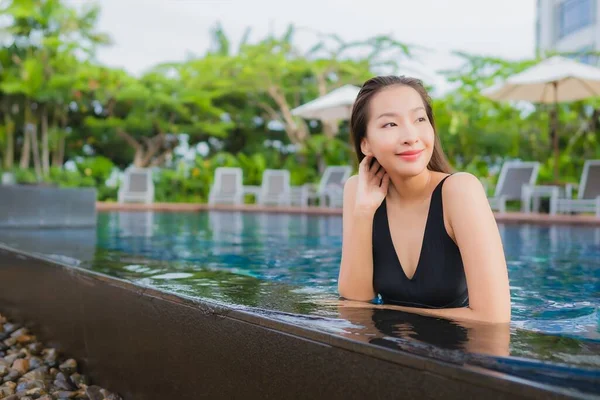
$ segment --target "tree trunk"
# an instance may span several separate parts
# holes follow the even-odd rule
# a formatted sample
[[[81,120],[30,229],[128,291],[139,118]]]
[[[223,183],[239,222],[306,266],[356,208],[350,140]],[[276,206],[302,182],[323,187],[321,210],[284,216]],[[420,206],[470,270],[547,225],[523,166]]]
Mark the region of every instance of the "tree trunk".
[[[322,153],[319,153],[315,156],[317,156],[317,160],[318,166],[319,176],[322,176],[327,166],[325,160],[325,158]]]
[[[52,167],[62,168],[64,162],[65,134],[60,129],[56,129],[57,133],[57,138],[56,145],[52,152]]]
[[[339,121],[322,121],[323,133],[328,138],[332,138],[336,136],[339,131]],[[317,80],[317,84],[319,96],[323,96],[327,94],[327,85],[325,76],[331,71],[327,70],[320,74],[316,75]]]
[[[60,105],[54,108],[54,114],[52,120],[52,125],[51,130],[55,133],[55,137],[53,141],[53,145],[50,151],[52,160],[51,165],[58,168],[62,167],[62,164],[59,164],[59,159],[60,145],[62,133],[59,127],[59,124],[61,120],[61,107]]]
[[[21,152],[20,167],[21,169],[25,169],[29,168],[30,162],[30,151],[31,153],[30,146],[31,148],[30,140],[30,136],[28,133],[27,123],[25,123],[24,130],[23,139],[23,144]]]
[[[62,168],[64,163],[66,140],[67,115],[66,110],[61,116],[61,127],[59,135],[58,143],[57,147],[58,151],[57,152],[57,157],[56,161],[55,166]]]
[[[592,132],[596,132],[598,128],[598,120],[600,117],[600,109],[596,108],[595,108],[590,119],[589,131]]]
[[[135,152],[133,163],[134,167],[143,167],[144,157],[145,152],[143,147],[141,143],[140,143],[128,133],[124,131],[119,129],[117,131],[117,135],[124,139],[130,146],[134,148]]]
[[[41,124],[42,146],[42,169],[44,176],[49,176],[50,165],[49,148],[48,125],[48,117],[47,106],[43,104],[41,112]]]
[[[51,151],[51,159],[52,157],[51,165],[54,167],[61,167],[58,163],[59,150],[60,140],[62,133],[57,129],[58,127],[56,123],[54,123],[52,127],[55,132],[57,132],[56,140],[56,144],[52,150]]]
[[[331,139],[335,137],[339,131],[339,121],[324,121],[322,122],[323,128],[323,132],[326,137]]]
[[[29,168],[29,162],[31,155],[31,138],[29,134],[29,115],[30,111],[29,106],[29,101],[25,101],[25,122],[23,125],[23,147],[21,150],[21,161],[19,165],[20,169],[25,169]]]
[[[172,149],[168,149],[159,156],[153,159],[151,163],[148,165],[151,167],[158,166],[162,166],[167,159],[172,155]]]
[[[39,180],[42,176],[42,170],[39,149],[39,143],[37,133],[37,124],[31,122],[30,127],[31,148],[33,155],[34,166],[36,175]]]
[[[145,167],[144,162],[144,151],[141,147],[137,149],[136,150],[134,157],[134,161],[133,163],[135,167],[141,168]]]
[[[4,122],[6,130],[6,144],[4,158],[4,168],[8,170],[12,169],[14,165],[14,138],[15,124],[10,115],[7,107],[4,111]]]
[[[556,104],[551,113],[550,123],[551,141],[554,167],[553,168],[553,176],[554,182],[558,182],[559,176],[559,137],[558,124],[559,122],[558,107]]]
[[[64,132],[61,132],[59,139],[59,145],[58,149],[59,149],[58,153],[57,166],[61,167],[62,168],[64,164],[66,140],[66,136]]]
[[[305,142],[308,137],[308,132],[306,126],[302,124],[297,124],[292,113],[285,97],[277,86],[270,86],[268,92],[279,108],[283,117],[285,125],[285,130],[292,143],[297,144],[301,144]]]
[[[31,133],[37,130],[36,124],[32,114],[30,101],[26,98],[24,106],[24,123],[23,132],[24,140],[21,155],[20,168],[25,169],[29,168],[31,154],[33,151],[34,159],[34,165],[36,169],[36,173],[41,170],[39,163],[39,153],[37,139],[37,132],[34,134]],[[38,173],[38,178],[41,176]]]
[[[146,148],[144,156],[141,162],[142,166],[145,167],[151,164],[153,158],[161,149],[164,142],[165,135],[161,133],[149,139],[146,139]]]

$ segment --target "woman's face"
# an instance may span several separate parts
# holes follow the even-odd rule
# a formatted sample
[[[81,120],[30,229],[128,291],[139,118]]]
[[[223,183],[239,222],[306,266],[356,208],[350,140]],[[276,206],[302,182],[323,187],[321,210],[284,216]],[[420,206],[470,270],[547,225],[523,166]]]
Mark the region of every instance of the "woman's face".
[[[362,154],[374,156],[388,173],[408,177],[418,175],[426,169],[433,152],[435,135],[433,127],[428,119],[422,98],[416,90],[407,86],[396,85],[384,89],[374,95],[370,102],[368,114],[367,133],[361,144]]]

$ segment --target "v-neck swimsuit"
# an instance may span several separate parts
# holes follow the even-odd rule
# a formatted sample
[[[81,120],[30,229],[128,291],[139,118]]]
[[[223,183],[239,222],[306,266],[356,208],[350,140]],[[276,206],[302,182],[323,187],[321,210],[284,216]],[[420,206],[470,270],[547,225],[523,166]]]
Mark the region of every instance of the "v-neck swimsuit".
[[[398,258],[391,236],[386,203],[385,199],[374,215],[373,228],[373,283],[375,291],[380,297],[383,303],[414,307],[431,308],[445,308],[464,307],[468,306],[468,295],[467,286],[463,263],[459,248],[448,234],[445,228],[442,197],[442,190],[443,184],[450,174],[440,181],[432,193],[421,250],[417,267],[412,278],[407,277]]]

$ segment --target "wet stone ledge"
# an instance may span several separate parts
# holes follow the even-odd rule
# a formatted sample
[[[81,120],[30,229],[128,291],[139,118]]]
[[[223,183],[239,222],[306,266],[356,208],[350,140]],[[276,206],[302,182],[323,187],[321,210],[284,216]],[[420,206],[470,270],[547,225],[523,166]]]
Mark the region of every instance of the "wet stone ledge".
[[[5,400],[47,400],[70,399],[109,400],[123,400],[120,396],[96,385],[92,385],[88,377],[79,373],[76,360],[63,358],[56,349],[46,347],[26,328],[10,322],[7,318],[0,314],[0,399]]]

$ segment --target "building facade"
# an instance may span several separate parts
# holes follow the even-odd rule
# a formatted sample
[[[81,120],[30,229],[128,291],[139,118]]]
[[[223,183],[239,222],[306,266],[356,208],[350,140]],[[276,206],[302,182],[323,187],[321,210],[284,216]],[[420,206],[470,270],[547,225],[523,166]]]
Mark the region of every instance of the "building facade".
[[[598,0],[537,0],[536,19],[536,51],[542,56],[549,52],[572,53],[571,57],[589,64],[598,65],[600,58],[595,55],[586,53],[600,51],[600,9]]]

